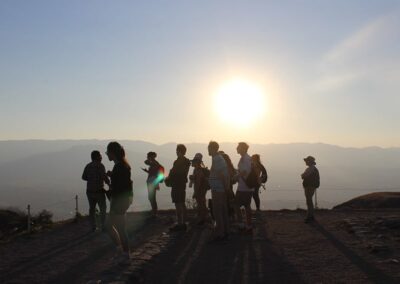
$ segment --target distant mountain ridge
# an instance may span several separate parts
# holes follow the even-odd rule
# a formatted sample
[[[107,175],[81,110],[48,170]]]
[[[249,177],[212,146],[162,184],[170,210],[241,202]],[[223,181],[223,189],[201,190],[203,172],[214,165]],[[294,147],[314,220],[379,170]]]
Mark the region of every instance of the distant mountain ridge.
[[[268,209],[293,208],[304,205],[300,176],[305,167],[302,159],[309,155],[315,156],[321,173],[321,187],[319,191],[320,206],[330,207],[362,194],[374,191],[394,191],[400,189],[400,148],[381,148],[377,147],[357,148],[347,148],[325,144],[292,143],[294,144],[250,144],[249,154],[259,153],[269,172],[268,190],[260,196]],[[0,207],[12,206],[25,207],[28,202],[34,204],[36,208],[68,199],[78,194],[82,197],[81,207],[85,209],[85,183],[80,179],[83,168],[90,160],[90,151],[99,150],[103,155],[103,160],[108,170],[113,167],[105,156],[106,145],[111,140],[27,140],[25,141],[0,141]],[[148,151],[158,152],[158,159],[169,171],[176,156],[175,152],[176,142],[159,145],[143,141],[119,140],[127,151],[128,160],[132,163],[136,202],[133,207],[139,210],[148,206],[145,182],[146,175],[140,168],[145,166],[143,162]],[[207,154],[207,143],[186,143],[188,150],[187,157],[192,158],[196,152],[202,152],[206,166],[210,166],[211,161]],[[221,149],[228,153],[236,165],[240,157],[236,152],[236,143],[221,143]],[[172,206],[169,195],[169,189],[162,186],[159,197],[161,207],[168,208]],[[74,207],[67,203],[69,212]],[[191,189],[188,189],[188,197],[191,197]]]

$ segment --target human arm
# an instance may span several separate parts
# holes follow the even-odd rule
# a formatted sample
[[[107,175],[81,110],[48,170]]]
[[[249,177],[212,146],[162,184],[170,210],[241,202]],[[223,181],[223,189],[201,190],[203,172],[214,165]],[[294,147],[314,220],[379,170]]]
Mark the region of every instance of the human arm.
[[[301,174],[301,178],[304,179],[310,176],[311,175],[313,171],[312,167],[308,167],[304,172],[305,173]]]
[[[85,166],[82,176],[82,179],[86,181],[88,180],[87,166]]]

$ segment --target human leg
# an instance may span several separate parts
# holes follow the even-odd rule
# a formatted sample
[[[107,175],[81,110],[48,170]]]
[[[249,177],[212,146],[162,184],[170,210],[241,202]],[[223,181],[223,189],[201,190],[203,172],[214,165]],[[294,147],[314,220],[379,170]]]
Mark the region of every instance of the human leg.
[[[224,228],[223,211],[223,207],[222,200],[223,202],[222,193],[220,192],[212,191],[212,195],[213,213],[215,219],[215,223],[214,234],[216,238],[222,238],[224,235]]]
[[[156,194],[156,190],[154,186],[151,182],[149,182],[147,183],[148,193],[148,199],[151,205],[153,214],[156,214],[158,207],[157,209]]]
[[[259,187],[255,188],[253,193],[252,196],[254,200],[256,207],[257,211],[261,210],[260,209],[260,202],[259,191]]]
[[[311,187],[304,187],[305,194],[307,207],[307,219],[313,219],[314,217],[314,211],[313,196],[315,192],[315,188]]]
[[[88,192],[87,195],[89,206],[89,220],[92,230],[95,230],[96,228],[96,223],[95,216],[97,200],[93,193]]]
[[[99,196],[98,202],[100,211],[100,217],[101,225],[103,230],[105,229],[106,213],[107,207],[106,202],[106,198],[104,193],[101,193]]]

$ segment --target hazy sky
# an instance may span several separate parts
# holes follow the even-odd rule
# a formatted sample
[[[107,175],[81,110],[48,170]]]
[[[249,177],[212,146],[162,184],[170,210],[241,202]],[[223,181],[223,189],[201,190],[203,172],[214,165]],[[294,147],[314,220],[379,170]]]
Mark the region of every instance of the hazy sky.
[[[213,0],[191,1],[71,1],[36,1],[0,0],[0,139],[73,139],[92,138],[139,139],[159,143],[174,141],[182,142],[233,141],[243,140],[258,143],[321,142],[350,146],[400,146],[400,1],[338,1],[219,1]],[[214,95],[219,86],[232,78],[241,78],[262,87],[265,95],[264,115],[246,127],[239,127],[221,120],[214,109]]]

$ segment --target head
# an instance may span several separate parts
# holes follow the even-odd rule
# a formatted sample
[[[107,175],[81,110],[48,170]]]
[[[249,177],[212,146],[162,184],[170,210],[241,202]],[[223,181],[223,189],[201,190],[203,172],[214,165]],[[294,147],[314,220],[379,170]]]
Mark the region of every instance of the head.
[[[191,162],[192,162],[192,166],[196,168],[201,167],[203,164],[202,157],[203,157],[201,153],[196,153],[194,157]]]
[[[148,152],[147,155],[147,159],[152,161],[156,159],[157,155],[155,152]]]
[[[261,162],[260,159],[260,155],[259,154],[255,154],[251,156],[253,162],[260,163]]]
[[[182,157],[185,156],[187,150],[186,146],[182,144],[178,144],[176,148],[176,153],[178,157]]]
[[[110,161],[119,162],[126,162],[125,155],[125,151],[124,149],[119,143],[114,141],[115,142],[110,142],[107,147],[107,151],[106,153]]]
[[[102,161],[102,157],[99,151],[95,150],[96,151],[92,151],[91,154],[91,160],[94,162],[100,162]]]
[[[215,156],[218,152],[219,148],[219,144],[218,143],[214,141],[210,141],[208,147],[208,152],[210,156]]]
[[[243,142],[239,142],[237,147],[236,150],[237,148],[237,153],[241,155],[242,155],[246,154],[249,148],[249,145],[247,143]]]
[[[313,156],[309,156],[305,158],[304,159],[304,160],[307,166],[308,166],[316,165],[315,158]]]

